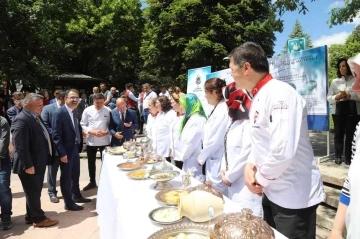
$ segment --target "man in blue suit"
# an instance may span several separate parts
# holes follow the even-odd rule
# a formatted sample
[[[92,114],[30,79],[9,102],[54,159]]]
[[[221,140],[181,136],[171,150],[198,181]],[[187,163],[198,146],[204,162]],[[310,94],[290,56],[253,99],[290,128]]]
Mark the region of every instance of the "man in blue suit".
[[[50,104],[55,104],[56,103],[60,93],[60,90],[56,89],[58,90],[55,90],[54,95],[55,98],[50,100]]]
[[[55,113],[52,120],[52,134],[53,140],[60,158],[60,165],[61,173],[60,182],[61,190],[65,203],[65,209],[75,211],[84,209],[85,208],[74,203],[83,203],[90,202],[92,199],[86,199],[81,195],[79,186],[80,168],[79,148],[82,147],[82,132],[81,127],[77,118],[77,113],[75,109],[78,105],[79,99],[79,92],[74,89],[66,91],[65,98],[65,105],[61,106]]]
[[[47,177],[48,193],[51,202],[54,203],[58,203],[59,201],[58,197],[57,196],[56,183],[57,173],[59,168],[60,162],[60,160],[57,152],[55,149],[55,159],[51,165],[48,165]],[[41,117],[51,137],[52,137],[52,120],[53,116],[58,109],[65,104],[65,92],[59,92],[58,98],[55,104],[50,104],[45,106],[42,111],[41,113]]]
[[[110,112],[110,118],[109,131],[112,136],[111,142],[111,146],[121,146],[125,140],[129,140],[133,138],[133,130],[138,128],[138,120],[135,111],[126,108],[126,99],[122,98],[118,98],[116,101],[116,108]]]

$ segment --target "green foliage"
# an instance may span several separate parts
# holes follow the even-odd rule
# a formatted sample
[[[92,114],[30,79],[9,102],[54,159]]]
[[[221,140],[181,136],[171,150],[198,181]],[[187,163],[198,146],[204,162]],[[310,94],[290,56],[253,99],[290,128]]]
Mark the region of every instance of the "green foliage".
[[[309,35],[303,31],[303,29],[299,21],[297,19],[296,21],[292,31],[288,37],[288,39],[303,38],[307,39],[306,40],[306,49],[312,48],[313,47],[311,39]],[[287,54],[288,50],[288,42],[286,42],[283,49],[281,53],[283,54]]]
[[[329,80],[332,80],[338,77],[336,74],[337,70],[336,66],[338,59],[343,58],[348,58],[352,57],[359,52],[360,52],[360,25],[354,29],[352,33],[347,39],[344,44],[334,44],[329,47]]]
[[[147,0],[148,7],[144,11],[146,22],[140,51],[143,62],[143,67],[139,77],[144,81],[160,82],[171,85],[180,85],[184,90],[186,83],[186,74],[188,69],[211,65],[213,71],[224,69],[228,63],[222,60],[232,49],[246,41],[255,41],[262,45],[268,56],[272,56],[275,38],[274,31],[282,31],[282,23],[276,20],[275,14],[271,7],[271,0],[247,0],[241,1],[231,0],[221,1],[199,0],[179,0],[169,1]]]

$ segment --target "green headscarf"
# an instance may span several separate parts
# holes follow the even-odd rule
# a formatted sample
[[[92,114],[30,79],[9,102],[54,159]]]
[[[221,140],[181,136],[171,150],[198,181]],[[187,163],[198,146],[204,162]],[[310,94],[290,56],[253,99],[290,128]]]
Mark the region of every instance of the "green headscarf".
[[[206,118],[207,118],[201,103],[199,99],[196,94],[190,93],[180,97],[179,101],[181,106],[185,109],[185,114],[180,126],[180,136],[187,122],[192,115],[197,114],[198,114]]]

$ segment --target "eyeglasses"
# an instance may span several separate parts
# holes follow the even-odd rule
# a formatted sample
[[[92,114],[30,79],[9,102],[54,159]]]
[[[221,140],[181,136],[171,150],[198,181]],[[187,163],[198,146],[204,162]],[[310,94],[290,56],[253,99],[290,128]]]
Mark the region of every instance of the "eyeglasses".
[[[79,97],[68,97],[69,99],[75,101],[79,100]]]
[[[60,94],[60,92],[55,92],[55,96],[56,95]]]

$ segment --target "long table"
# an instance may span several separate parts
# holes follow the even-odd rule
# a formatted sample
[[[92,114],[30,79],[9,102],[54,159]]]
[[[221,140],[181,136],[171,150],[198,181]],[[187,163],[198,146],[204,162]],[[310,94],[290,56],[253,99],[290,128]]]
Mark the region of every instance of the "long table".
[[[97,201],[98,225],[100,229],[100,239],[145,239],[157,231],[165,227],[151,222],[148,216],[149,212],[158,207],[163,206],[155,200],[155,196],[158,190],[152,189],[156,182],[150,179],[140,180],[135,180],[129,179],[126,175],[126,171],[122,171],[116,167],[120,163],[127,162],[120,156],[104,153],[98,190]],[[240,207],[229,199],[225,197],[224,213],[237,212],[241,211]],[[170,182],[174,188],[182,187],[181,177],[177,177]],[[287,239],[281,234],[274,230],[276,239]],[[201,183],[192,177],[191,182],[191,186],[195,186]],[[209,225],[213,225],[221,216],[203,224]],[[181,223],[192,223],[189,219],[185,218]],[[174,170],[177,170],[184,174],[184,172],[179,170],[173,165]],[[148,167],[152,167],[150,164]]]

